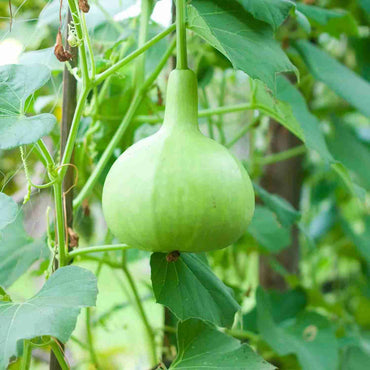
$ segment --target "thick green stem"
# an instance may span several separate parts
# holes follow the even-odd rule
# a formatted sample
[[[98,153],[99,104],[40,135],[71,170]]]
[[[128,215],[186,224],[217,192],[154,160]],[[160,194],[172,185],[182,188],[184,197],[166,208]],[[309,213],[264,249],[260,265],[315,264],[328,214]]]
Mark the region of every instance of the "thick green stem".
[[[140,297],[137,288],[128,268],[126,264],[125,258],[123,258],[122,269],[126,277],[130,287],[134,296],[135,302],[147,333],[148,338],[150,346],[151,354],[151,365],[153,366],[157,363],[157,359],[155,339],[154,333],[152,328],[149,322],[146,314]]]
[[[41,139],[39,139],[37,143],[37,147],[39,151],[42,155],[49,169],[53,167],[55,164],[53,158],[47,148],[43,140]]]
[[[91,247],[74,249],[73,251],[69,252],[68,257],[70,259],[75,257],[79,255],[81,255],[99,252],[116,251],[121,250],[119,251],[126,250],[133,248],[125,244],[117,244],[115,245],[107,245]]]
[[[78,99],[76,108],[69,133],[64,152],[63,157],[61,161],[61,166],[59,174],[60,178],[63,179],[65,175],[68,168],[67,166],[71,159],[75,143],[79,125],[82,114],[88,94],[90,90],[90,87],[84,87]]]
[[[171,25],[171,26],[147,42],[140,48],[136,50],[123,59],[116,63],[112,66],[103,72],[97,75],[93,85],[97,85],[104,81],[105,79],[136,58],[158,42],[174,31],[176,27],[175,25]]]
[[[186,7],[185,0],[176,0],[176,24],[177,46],[177,62],[176,69],[188,69],[187,55],[186,36]]]
[[[52,350],[62,370],[69,370],[70,368],[64,356],[64,354],[62,349],[56,341],[52,341],[50,344]]]
[[[31,344],[29,340],[24,340],[23,343],[23,352],[21,364],[20,370],[29,370],[31,365],[32,355],[32,348]]]
[[[282,161],[284,161],[296,156],[302,155],[306,152],[306,148],[305,145],[301,145],[290,149],[274,154],[262,158],[258,161],[260,165],[267,165]]]
[[[59,181],[53,185],[55,206],[56,220],[55,219],[57,238],[58,253],[59,261],[59,267],[65,266],[67,262],[67,254],[65,242],[64,214],[63,208],[62,189],[62,183]]]
[[[86,309],[86,326],[87,338],[90,356],[91,361],[95,368],[95,369],[99,369],[100,368],[98,363],[97,356],[95,352],[91,324],[91,317],[90,313],[91,309],[92,308],[88,307]]]
[[[92,190],[96,183],[99,177],[112,155],[119,142],[126,131],[134,116],[147,90],[153,83],[156,79],[172,53],[175,46],[175,40],[173,40],[170,45],[159,64],[143,85],[140,90],[136,93],[124,118],[113,137],[106,148],[89,178],[83,188],[75,199],[73,204],[74,208],[77,208]]]

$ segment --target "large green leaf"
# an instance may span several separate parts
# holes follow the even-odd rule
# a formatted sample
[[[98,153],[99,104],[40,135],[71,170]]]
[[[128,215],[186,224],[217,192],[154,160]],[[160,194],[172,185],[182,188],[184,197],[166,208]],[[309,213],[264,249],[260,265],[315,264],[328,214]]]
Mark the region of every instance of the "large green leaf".
[[[264,340],[281,356],[292,354],[296,355],[301,365],[303,370],[336,370],[338,367],[338,347],[334,329],[326,318],[314,312],[304,312],[298,315],[295,320],[284,322],[284,325],[277,325],[274,320],[271,314],[271,304],[266,293],[260,287],[257,291],[257,322],[259,331]]]
[[[275,120],[284,126],[296,136],[304,142],[304,133],[299,123],[295,117],[293,113],[292,108],[289,104],[279,100],[274,97],[271,92],[264,84],[256,80],[251,82],[253,91],[253,95],[254,103],[255,107]]]
[[[269,193],[264,189],[258,185],[254,183],[254,187],[258,195],[262,200],[267,207],[276,214],[278,220],[283,226],[288,227],[290,226],[300,218],[300,213],[288,202],[283,198],[277,195]]]
[[[369,246],[370,234],[370,216],[365,216],[362,222],[361,228],[356,229],[351,227],[351,225],[344,221],[342,222],[343,228],[345,232],[350,239],[355,245],[359,252],[370,266],[370,250]]]
[[[370,90],[370,84],[352,71],[312,44],[305,40],[301,40],[295,43],[296,48],[301,55],[314,77],[327,85],[331,89],[366,116],[370,116],[370,106],[369,102]]]
[[[57,338],[64,343],[68,340],[75,327],[76,321],[81,307],[95,306],[97,291],[97,282],[95,276],[89,270],[74,266],[67,266],[59,269],[54,273],[35,296],[21,303],[7,302],[0,302],[0,368],[5,369],[11,356],[19,356],[19,341],[46,335],[52,336]]]
[[[209,267],[200,256],[190,253],[184,253],[174,262],[168,262],[165,254],[159,253],[153,253],[151,257],[151,275],[154,293],[157,302],[166,306],[181,320],[185,320],[191,318],[197,318],[208,321],[223,327],[229,326],[233,324],[235,312],[240,308],[234,297],[231,289],[227,287],[217,278]]]
[[[347,128],[344,123],[336,121],[333,122],[334,129],[329,138],[328,143],[330,150],[336,158],[340,161],[349,169],[353,172],[355,177],[359,184],[368,190],[370,190],[370,172],[368,171],[370,160],[370,151],[369,147],[362,143],[351,129]]]
[[[285,321],[293,318],[303,311],[307,303],[307,299],[306,295],[304,291],[300,289],[295,289],[282,292],[272,290],[270,291],[265,291],[271,304],[271,314],[273,319],[275,323],[279,324]],[[253,307],[255,308],[243,316],[243,325],[245,329],[249,331],[258,332],[257,321],[257,307]]]
[[[364,349],[359,346],[351,346],[346,349],[342,357],[341,366],[341,370],[355,370],[366,369],[370,362],[370,353]]]
[[[275,82],[277,73],[296,70],[273,36],[272,28],[264,22],[257,20],[251,15],[235,0],[193,0],[188,9],[188,22],[190,28],[222,53],[230,60],[234,67],[243,71],[253,78],[261,80],[272,90],[276,90]]]
[[[304,99],[300,93],[287,79],[282,76],[278,76],[277,81],[278,91],[277,96],[279,100],[275,99],[272,95],[262,84],[257,81],[253,81],[253,86],[255,103],[255,107],[271,117],[280,123],[304,142],[308,148],[317,152],[321,157],[340,177],[353,194],[361,199],[364,199],[365,190],[353,182],[346,167],[334,158],[328,149],[324,136],[320,129],[320,123],[316,117],[310,112]]]
[[[196,370],[203,369],[217,369],[230,370],[235,369],[268,370],[276,368],[265,361],[246,344],[242,344],[237,340],[219,331],[214,327],[200,320],[193,319],[178,323],[178,354],[170,369],[181,369],[188,370],[192,369]]]
[[[316,6],[301,3],[297,3],[296,6],[298,10],[302,13],[311,21],[312,25],[316,28],[321,32],[326,32],[333,36],[337,37],[344,33],[348,36],[352,35],[357,35],[358,32],[356,23],[351,13],[341,9],[335,10],[331,9],[327,9]]]
[[[33,263],[41,257],[45,256],[48,251],[45,241],[42,239],[37,239],[35,240],[28,235],[24,229],[23,222],[23,216],[21,212],[19,212],[15,221],[2,230],[2,233],[0,241],[0,285],[6,288],[8,287],[22,275],[23,275]]]
[[[275,30],[282,24],[289,14],[290,10],[294,7],[294,3],[288,0],[238,0],[238,2],[242,4],[245,9],[252,14],[255,18],[270,24],[273,28]]]
[[[0,149],[9,149],[20,145],[33,143],[50,132],[57,119],[51,114],[41,114],[30,117],[26,116],[25,107],[26,99],[49,80],[50,76],[50,72],[48,68],[41,64],[31,64],[29,65],[6,65],[0,67]]]
[[[290,229],[283,226],[279,223],[274,213],[267,208],[257,204],[254,215],[250,224],[248,228],[248,231],[256,240],[263,248],[272,253],[277,253],[290,245],[291,241],[291,236]]]
[[[17,205],[12,198],[1,192],[0,193],[0,230],[1,230],[9,224],[11,224],[15,219],[17,215],[18,208]],[[1,233],[0,235],[0,243],[1,241]]]

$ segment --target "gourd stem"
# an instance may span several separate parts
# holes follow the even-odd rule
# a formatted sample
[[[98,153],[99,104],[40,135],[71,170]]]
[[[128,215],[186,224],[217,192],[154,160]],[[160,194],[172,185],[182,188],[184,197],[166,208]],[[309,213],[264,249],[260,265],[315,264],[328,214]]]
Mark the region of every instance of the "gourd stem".
[[[188,69],[187,57],[186,36],[186,13],[185,0],[176,0],[176,25],[177,47],[177,62],[176,69]]]

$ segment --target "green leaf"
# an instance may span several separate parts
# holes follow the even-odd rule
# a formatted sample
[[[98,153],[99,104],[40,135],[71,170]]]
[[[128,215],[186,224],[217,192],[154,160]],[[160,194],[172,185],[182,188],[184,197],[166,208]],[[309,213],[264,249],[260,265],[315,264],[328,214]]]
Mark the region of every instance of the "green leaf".
[[[282,292],[272,290],[265,292],[268,296],[268,298],[271,304],[271,314],[273,319],[275,323],[279,324],[285,321],[293,318],[303,311],[307,303],[307,298],[305,293],[300,289],[295,289]],[[255,308],[243,316],[243,325],[245,329],[254,332],[258,332],[257,323],[257,306]]]
[[[293,114],[302,129],[304,141],[307,147],[317,152],[325,162],[329,163],[334,161],[328,149],[323,135],[320,129],[320,123],[316,117],[309,111],[306,103],[303,97],[300,93],[286,78],[279,76],[277,83],[278,89],[277,97],[279,100],[289,104],[292,109]]]
[[[38,89],[44,85],[50,79],[50,71],[46,66],[39,64],[32,64],[28,65],[6,65],[0,67],[0,149],[9,149],[20,145],[33,143],[49,133],[55,124],[56,118],[50,114],[42,114],[30,117],[25,115],[25,103],[27,98]]]
[[[270,24],[273,28],[275,30],[282,24],[289,14],[290,11],[295,4],[288,0],[257,0],[259,1],[251,0],[238,0],[239,3],[241,3],[243,7],[257,19],[265,22]]]
[[[181,369],[188,370],[192,369],[196,370],[203,369],[218,369],[229,370],[236,369],[271,370],[276,368],[265,361],[246,344],[242,344],[237,340],[219,331],[214,327],[200,320],[194,319],[178,323],[178,354],[170,369]]]
[[[277,253],[290,245],[291,241],[291,236],[290,229],[282,226],[278,221],[274,213],[267,208],[259,205],[257,205],[251,223],[248,228],[248,232],[252,235],[263,248],[272,253]]]
[[[288,227],[298,220],[301,216],[299,212],[288,202],[283,198],[277,195],[269,193],[264,189],[255,183],[254,182],[254,187],[258,195],[264,203],[271,211],[275,213],[279,221],[283,226]]]
[[[356,228],[357,229],[352,228],[350,224],[345,221],[342,221],[342,225],[345,232],[349,238],[355,245],[359,252],[369,265],[370,267],[370,250],[369,246],[370,234],[370,216],[366,216],[363,220],[360,227]]]
[[[281,72],[294,71],[297,73],[296,69],[282,50],[276,40],[274,39],[272,30],[269,25],[254,18],[235,0],[193,0],[188,9],[188,20],[189,28],[195,32],[223,54],[230,60],[234,67],[243,71],[253,78],[261,80],[273,91],[275,91],[276,75]],[[258,45],[263,45],[263,47],[258,47]]]
[[[19,212],[15,221],[3,229],[0,241],[0,285],[6,288],[8,287],[22,275],[26,272],[33,263],[48,252],[45,241],[42,239],[37,239],[35,240],[28,235],[24,229],[23,222],[23,216],[21,212]]]
[[[1,192],[0,193],[0,230],[4,229],[7,225],[13,223],[17,215],[18,210],[18,206],[17,205],[12,198]],[[1,241],[1,233],[0,235],[0,243]]]
[[[327,146],[324,136],[320,129],[320,123],[316,117],[310,112],[304,99],[300,92],[282,76],[278,76],[277,81],[278,90],[277,97],[281,100],[276,100],[266,88],[262,84],[257,81],[253,82],[254,95],[256,108],[262,111],[280,123],[304,142],[308,148],[317,152],[325,162],[329,164],[334,171],[338,174],[355,197],[364,200],[365,192],[362,188],[352,181],[351,177],[346,167],[341,163],[334,159]]]
[[[370,149],[357,138],[355,134],[351,129],[346,127],[344,123],[334,120],[333,123],[334,129],[328,139],[328,143],[330,150],[337,159],[343,163],[346,167],[352,171],[357,182],[366,189],[370,191],[370,172],[367,170],[370,162]]]
[[[369,353],[364,351],[360,346],[350,346],[350,347],[346,349],[343,355],[341,363],[341,370],[353,370],[366,369],[369,364],[370,360],[370,355]]]
[[[176,262],[168,262],[166,259],[166,254],[158,253],[153,253],[151,257],[151,275],[153,288],[155,296],[157,302],[166,306],[181,320],[185,320],[189,318],[197,318],[211,322],[219,326],[227,327],[233,324],[235,314],[240,308],[234,297],[232,290],[224,285],[223,282],[216,277],[210,268],[204,261],[202,257],[191,253],[182,253]]]
[[[335,10],[322,8],[317,6],[309,5],[301,3],[297,3],[296,6],[298,11],[304,14],[311,21],[312,25],[316,28],[321,32],[325,32],[335,37],[339,37],[343,32],[348,36],[356,36],[358,33],[357,25],[351,13],[341,9]]]
[[[295,320],[288,321],[281,325],[276,324],[271,314],[271,304],[267,295],[260,287],[257,291],[257,322],[259,331],[264,340],[281,356],[292,354],[296,355],[301,365],[303,370],[336,370],[338,367],[338,347],[334,329],[326,318],[314,312],[304,312],[298,315]]]
[[[370,90],[370,84],[352,71],[334,59],[330,56],[307,41],[301,40],[294,44],[295,46],[315,78],[324,83],[331,89],[366,116],[370,116],[370,106],[369,102]]]
[[[304,134],[299,122],[297,120],[293,114],[292,107],[288,104],[282,101],[276,99],[272,94],[270,90],[259,81],[255,80],[251,82],[254,95],[254,101],[256,108],[263,112],[284,126],[296,136],[304,142]]]
[[[35,296],[22,303],[6,302],[0,302],[0,368],[5,369],[11,356],[19,356],[19,341],[46,335],[55,337],[64,343],[68,340],[75,327],[76,321],[81,307],[87,307],[95,305],[97,293],[97,282],[95,276],[89,270],[74,266],[67,266],[59,269],[54,273]]]

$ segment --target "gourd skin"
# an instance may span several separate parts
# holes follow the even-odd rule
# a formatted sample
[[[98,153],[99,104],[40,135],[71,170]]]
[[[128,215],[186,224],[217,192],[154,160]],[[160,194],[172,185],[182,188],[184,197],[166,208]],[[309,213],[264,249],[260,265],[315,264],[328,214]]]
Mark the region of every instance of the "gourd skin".
[[[254,194],[252,184],[246,171],[239,162],[225,147],[206,137],[199,131],[197,119],[197,81],[194,73],[189,70],[176,70],[171,73],[168,85],[166,111],[163,125],[157,133],[133,145],[120,156],[109,171],[103,190],[103,210],[108,226],[116,237],[122,242],[137,248],[150,251],[169,252],[176,250],[183,252],[200,252],[223,248],[233,243],[245,232],[254,212]]]

